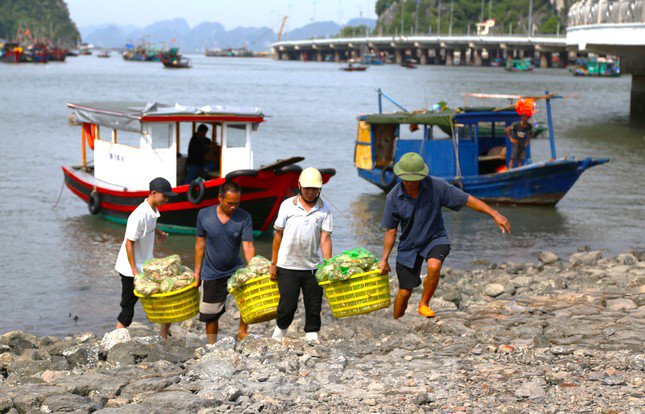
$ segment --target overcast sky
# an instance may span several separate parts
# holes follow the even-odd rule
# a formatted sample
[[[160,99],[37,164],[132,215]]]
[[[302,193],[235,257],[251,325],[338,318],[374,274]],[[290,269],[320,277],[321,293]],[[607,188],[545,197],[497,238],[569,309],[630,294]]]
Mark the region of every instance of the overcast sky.
[[[332,20],[342,24],[355,17],[377,18],[374,11],[375,0],[110,0],[106,1],[86,0],[66,0],[73,20],[79,27],[109,23],[142,27],[157,21],[178,18],[184,18],[191,27],[205,21],[220,22],[229,30],[239,26],[267,26],[277,31],[282,17],[288,15],[287,30],[303,26],[313,21]]]

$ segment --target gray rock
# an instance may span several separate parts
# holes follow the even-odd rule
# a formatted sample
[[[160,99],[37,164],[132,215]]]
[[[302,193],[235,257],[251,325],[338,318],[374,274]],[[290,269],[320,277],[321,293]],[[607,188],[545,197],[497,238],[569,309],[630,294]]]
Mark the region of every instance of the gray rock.
[[[150,414],[151,412],[149,407],[145,407],[139,404],[129,404],[121,407],[105,408],[94,412],[94,414]]]
[[[0,395],[0,413],[5,413],[10,409],[13,407],[13,399],[8,396],[1,394]]]
[[[534,279],[530,276],[519,276],[513,279],[512,278],[512,282],[516,288],[521,288],[528,287],[533,283]]]
[[[146,361],[150,362],[154,362],[163,360],[168,361],[174,364],[182,363],[194,357],[195,351],[185,346],[160,344],[152,347],[149,351]]]
[[[84,344],[77,345],[67,349],[62,352],[71,368],[94,366],[98,363],[99,355],[99,351],[98,346],[90,343],[82,343]]]
[[[570,355],[574,353],[574,348],[570,346],[554,346],[550,348],[550,352],[554,355]]]
[[[80,396],[73,394],[66,394],[62,395],[55,395],[45,398],[41,406],[41,412],[51,412],[58,413],[62,412],[85,413],[90,413],[101,407],[96,407],[96,404],[89,398]]]
[[[90,394],[102,397],[111,398],[117,395],[122,388],[128,383],[128,380],[112,375],[88,372],[81,375],[74,375],[62,376],[53,380],[51,384],[64,388],[67,392],[83,396],[87,396]]]
[[[226,400],[226,401],[230,401],[233,402],[243,395],[242,391],[237,387],[233,386],[228,386],[223,389],[223,395]]]
[[[145,378],[133,382],[124,387],[121,391],[120,396],[132,399],[143,394],[158,393],[173,383],[169,379],[163,378]]]
[[[11,331],[0,335],[0,345],[5,345],[10,347],[16,355],[21,355],[25,349],[33,348],[37,348],[39,341],[37,337],[28,333],[20,331]]]
[[[281,349],[282,345],[278,342],[270,338],[263,337],[259,338],[255,338],[249,335],[248,337],[239,342],[237,346],[236,351],[245,356],[251,358],[259,358],[270,352],[274,352]]]
[[[548,265],[553,264],[560,260],[557,254],[554,253],[549,251],[543,251],[539,253],[538,258],[543,264]]]
[[[150,346],[132,341],[130,342],[115,344],[108,352],[107,357],[107,361],[122,365],[135,365],[147,358],[150,351]]]
[[[526,270],[526,265],[522,263],[518,263],[510,262],[506,265],[506,272],[510,274],[517,274]]]
[[[638,262],[638,258],[634,255],[630,253],[622,253],[624,254],[620,254],[616,257],[615,261],[624,265],[631,266],[632,266]]]
[[[617,311],[621,311],[632,310],[637,308],[637,306],[632,300],[624,298],[619,298],[606,301],[606,308]]]
[[[621,375],[610,375],[603,377],[601,381],[604,385],[615,386],[623,385],[627,384],[625,378]]]
[[[448,302],[451,302],[454,303],[458,308],[461,301],[461,295],[458,289],[454,288],[446,288],[442,296],[442,299]]]
[[[581,252],[572,254],[569,259],[569,264],[576,266],[591,266],[596,265],[598,261],[602,258],[602,251],[590,251],[588,252]]]
[[[173,391],[169,391],[156,394],[148,397],[143,400],[142,405],[153,412],[166,413],[195,413],[206,404],[206,402],[190,392]]]
[[[527,399],[532,400],[545,398],[546,394],[542,386],[538,382],[532,381],[530,382],[525,382],[516,390],[515,394],[517,398],[522,399]]]
[[[487,295],[491,297],[496,297],[504,293],[504,286],[498,283],[491,283],[486,286],[484,293]]]
[[[412,400],[413,403],[419,406],[427,405],[435,401],[434,397],[429,393],[419,393],[414,396]]]
[[[120,329],[116,329],[112,331],[105,334],[102,339],[100,345],[103,351],[108,351],[114,346],[119,343],[123,343],[128,342],[132,340],[129,330],[126,328],[122,328]]]

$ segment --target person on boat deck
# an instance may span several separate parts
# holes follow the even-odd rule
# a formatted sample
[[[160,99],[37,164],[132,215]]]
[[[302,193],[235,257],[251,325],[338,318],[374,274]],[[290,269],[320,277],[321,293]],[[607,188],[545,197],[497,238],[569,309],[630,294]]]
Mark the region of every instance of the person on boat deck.
[[[274,234],[270,272],[271,280],[277,280],[280,296],[277,312],[276,326],[272,338],[280,341],[285,337],[297,311],[300,292],[302,289],[305,312],[305,340],[316,343],[321,326],[322,288],[316,281],[315,272],[320,262],[318,251],[320,249],[325,260],[330,259],[332,254],[332,241],[331,236],[333,224],[331,212],[327,204],[320,199],[321,190],[323,183],[322,175],[317,169],[309,167],[302,171],[299,178],[299,186],[300,194],[282,202],[274,226],[275,230]]]
[[[252,219],[249,213],[240,208],[241,188],[236,182],[227,181],[219,187],[219,204],[200,210],[197,216],[195,255],[195,274],[197,287],[201,284],[199,309],[200,313],[199,320],[206,323],[206,331],[208,343],[212,344],[216,342],[219,325],[218,320],[225,312],[225,302],[228,294],[227,282],[236,270],[244,266],[239,256],[241,246],[247,263],[256,255],[253,239]],[[241,340],[249,335],[247,331],[248,325],[240,318],[237,338]]]
[[[506,128],[506,133],[512,144],[511,154],[509,164],[509,169],[521,166],[526,157],[526,150],[534,133],[533,128],[533,124],[529,122],[532,113],[524,111],[521,114],[521,120],[513,123],[513,124]]]
[[[392,171],[401,181],[388,193],[382,223],[385,231],[383,254],[380,264],[381,275],[390,273],[389,258],[396,240],[397,228],[401,228],[396,263],[396,272],[399,283],[399,289],[394,302],[394,319],[398,319],[404,315],[413,290],[421,284],[420,274],[423,262],[427,262],[428,272],[424,282],[421,300],[418,309],[420,315],[430,318],[436,313],[428,306],[438,284],[442,265],[450,251],[449,239],[443,221],[441,208],[446,207],[458,212],[465,206],[490,216],[503,233],[510,233],[510,223],[505,217],[482,201],[449,184],[443,179],[429,176],[429,168],[419,154],[410,152],[403,155]]]
[[[133,292],[135,287],[135,278],[139,273],[143,272],[142,267],[144,262],[154,257],[153,253],[155,241],[164,242],[169,235],[155,226],[160,215],[158,208],[166,203],[169,198],[178,195],[172,191],[171,185],[165,178],[157,177],[149,183],[150,194],[128,217],[124,240],[121,246],[114,269],[120,274],[122,289],[120,306],[121,311],[117,318],[117,329],[126,328],[131,324],[134,314],[134,308],[138,299]],[[169,324],[161,324],[160,336],[166,340],[170,328]]]
[[[208,127],[204,124],[200,124],[197,129],[196,133],[191,138],[189,145],[186,163],[186,176],[183,184],[189,184],[203,173],[215,169],[215,163],[206,161],[208,154],[213,152],[213,142],[206,135],[208,131]]]

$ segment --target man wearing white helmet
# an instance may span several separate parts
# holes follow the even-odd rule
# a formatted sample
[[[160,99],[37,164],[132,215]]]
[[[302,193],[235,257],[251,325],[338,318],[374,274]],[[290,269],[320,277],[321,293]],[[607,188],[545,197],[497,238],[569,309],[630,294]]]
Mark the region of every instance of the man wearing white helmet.
[[[298,306],[299,293],[302,289],[305,310],[305,338],[309,341],[317,341],[321,323],[322,290],[315,277],[315,272],[320,261],[318,250],[320,249],[325,260],[330,259],[332,254],[332,214],[326,203],[319,199],[323,182],[321,173],[314,168],[307,168],[301,172],[299,180],[300,194],[286,200],[281,204],[275,224],[270,274],[272,280],[277,280],[280,294],[280,299],[277,311],[277,325],[273,334],[274,339],[280,340],[286,336],[287,330],[291,324]]]

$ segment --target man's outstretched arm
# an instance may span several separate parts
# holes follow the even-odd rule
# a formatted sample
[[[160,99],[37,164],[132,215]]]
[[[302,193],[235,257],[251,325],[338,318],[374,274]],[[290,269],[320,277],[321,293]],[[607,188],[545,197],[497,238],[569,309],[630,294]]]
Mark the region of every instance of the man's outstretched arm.
[[[502,215],[497,211],[489,206],[489,205],[473,196],[469,195],[466,205],[473,210],[488,215],[492,218],[503,233],[511,233],[510,227],[510,223],[507,218]]]

